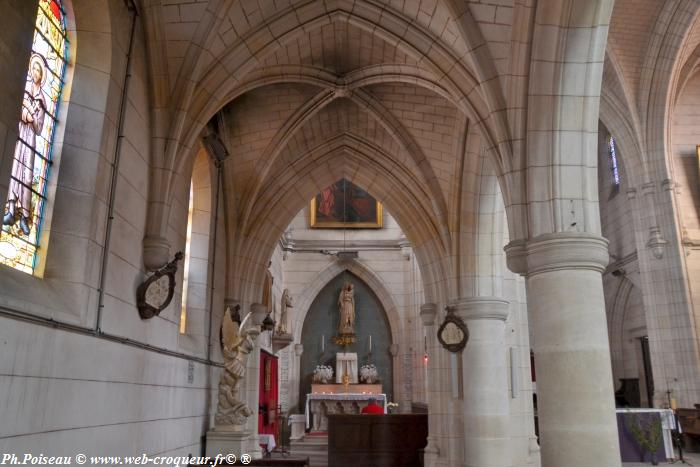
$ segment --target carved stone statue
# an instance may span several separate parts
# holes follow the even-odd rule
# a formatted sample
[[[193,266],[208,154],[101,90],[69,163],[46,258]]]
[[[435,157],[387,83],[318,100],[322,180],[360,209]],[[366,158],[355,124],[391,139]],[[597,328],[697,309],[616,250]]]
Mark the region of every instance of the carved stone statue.
[[[355,311],[354,288],[353,284],[347,281],[339,295],[338,302],[340,320],[339,323],[338,331],[340,335],[354,335],[355,331],[354,327],[355,321]]]
[[[240,384],[246,373],[246,364],[248,356],[254,347],[254,341],[258,334],[255,328],[245,331],[241,331],[239,323],[233,319],[231,311],[228,306],[223,317],[222,330],[222,340],[223,346],[224,368],[219,385],[218,405],[215,420],[217,426],[224,425],[243,425],[252,412],[244,402],[240,400],[239,391]]]
[[[279,334],[284,334],[288,332],[287,330],[288,310],[289,308],[293,308],[293,301],[288,289],[284,289],[283,294],[281,300],[281,306],[279,322],[277,332]]]

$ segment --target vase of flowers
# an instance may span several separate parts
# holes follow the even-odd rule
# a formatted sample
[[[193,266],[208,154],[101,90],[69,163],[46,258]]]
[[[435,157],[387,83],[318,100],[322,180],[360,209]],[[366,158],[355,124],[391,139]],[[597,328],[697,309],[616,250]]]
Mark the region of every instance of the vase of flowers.
[[[385,405],[387,406],[387,411],[389,414],[394,413],[398,410],[399,404],[395,402],[389,402]]]
[[[314,371],[312,379],[312,383],[323,384],[328,384],[332,380],[333,376],[333,368],[329,366],[325,365],[317,365]]]
[[[373,364],[364,364],[360,369],[360,381],[366,384],[375,384],[378,380],[378,372],[376,366]]]

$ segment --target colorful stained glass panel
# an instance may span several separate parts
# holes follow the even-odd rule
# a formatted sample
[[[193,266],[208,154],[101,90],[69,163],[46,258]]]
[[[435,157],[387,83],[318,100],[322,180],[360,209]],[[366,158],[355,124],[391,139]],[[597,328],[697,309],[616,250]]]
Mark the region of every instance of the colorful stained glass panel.
[[[65,13],[60,0],[40,0],[36,21],[33,43],[21,109],[17,141],[15,147],[12,171],[0,235],[0,262],[27,273],[33,274],[38,254],[41,224],[46,198],[47,181],[51,164],[53,141],[66,61]]]

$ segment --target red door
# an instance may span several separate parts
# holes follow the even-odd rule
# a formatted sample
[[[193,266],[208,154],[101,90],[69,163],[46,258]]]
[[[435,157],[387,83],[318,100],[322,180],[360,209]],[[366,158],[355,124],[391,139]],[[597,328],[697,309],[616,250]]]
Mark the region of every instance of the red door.
[[[273,434],[277,439],[278,415],[277,411],[279,402],[278,391],[278,358],[267,352],[261,349],[260,360],[260,375],[259,398],[259,434]]]

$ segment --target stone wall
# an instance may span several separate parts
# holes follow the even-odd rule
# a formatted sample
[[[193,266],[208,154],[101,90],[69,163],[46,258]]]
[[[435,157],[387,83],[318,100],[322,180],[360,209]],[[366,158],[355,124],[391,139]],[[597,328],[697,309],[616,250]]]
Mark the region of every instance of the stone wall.
[[[209,291],[200,285],[191,316],[193,332],[188,340],[178,334],[181,300],[182,266],[177,276],[177,291],[170,306],[154,319],[141,321],[136,308],[136,288],[144,277],[142,242],[145,230],[151,153],[151,120],[149,80],[143,23],[137,22],[116,185],[114,215],[99,329],[96,329],[99,291],[111,171],[117,144],[117,130],[131,20],[124,2],[75,0],[68,5],[71,58],[56,137],[55,158],[49,189],[54,201],[47,206],[47,221],[38,276],[32,277],[0,265],[0,375],[0,419],[14,421],[0,427],[0,451],[10,453],[42,452],[53,455],[98,454],[111,455],[198,454],[215,407],[218,370],[207,362],[207,355],[219,360],[218,329],[223,297],[224,261],[220,261],[214,274],[214,345],[208,346]],[[4,85],[0,110],[0,199],[5,200],[37,1],[18,2],[3,15],[0,52],[4,65],[1,72]],[[171,214],[169,239],[175,248],[184,250],[189,188],[192,166],[180,173],[183,189]],[[46,318],[71,326],[71,330],[44,325]],[[197,265],[204,277],[209,276],[210,261]],[[219,235],[216,247],[223,252],[226,237]],[[7,316],[22,313],[21,321]]]

